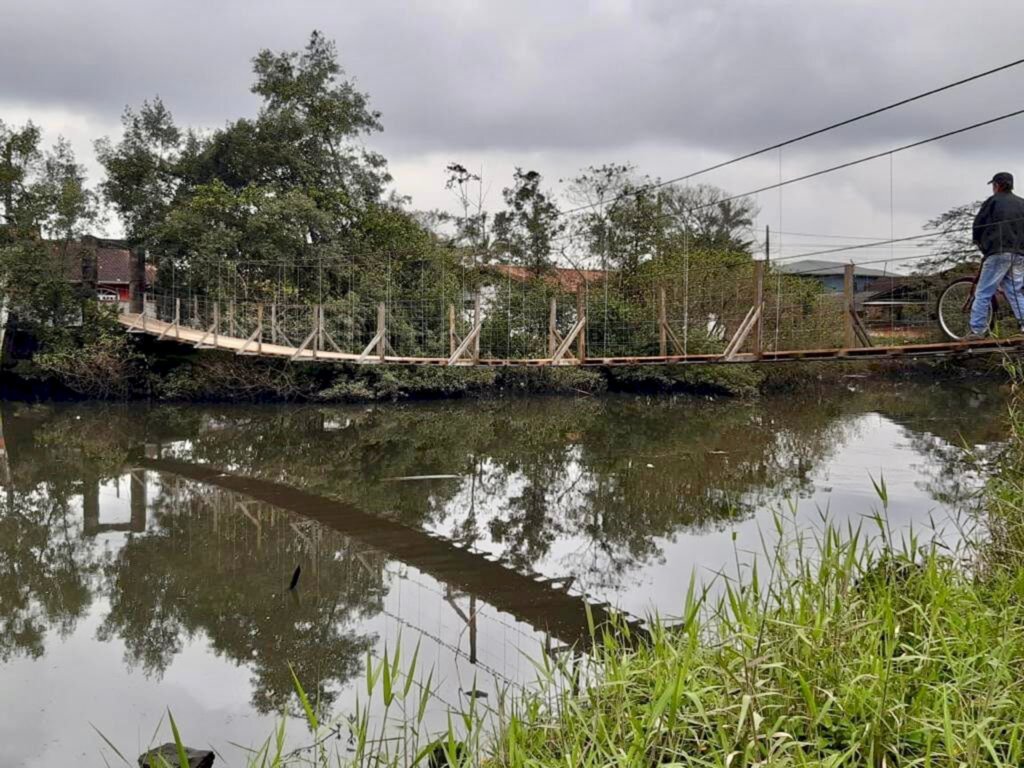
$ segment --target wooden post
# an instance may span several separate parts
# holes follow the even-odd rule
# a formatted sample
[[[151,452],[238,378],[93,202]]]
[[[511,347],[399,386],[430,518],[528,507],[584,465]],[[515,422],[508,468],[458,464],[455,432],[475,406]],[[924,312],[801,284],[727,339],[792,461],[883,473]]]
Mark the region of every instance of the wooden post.
[[[583,321],[583,325],[577,337],[577,358],[580,365],[585,361],[586,353],[586,335],[587,331],[586,318],[586,304],[585,285],[581,285],[577,294],[577,319]]]
[[[214,347],[218,347],[219,325],[219,300],[215,300],[213,311],[213,329]]]
[[[764,289],[765,261],[754,261],[754,267],[755,293],[754,302],[754,306],[757,312],[755,325],[753,331],[753,353],[760,358],[763,352],[763,323]]]
[[[659,352],[662,357],[667,356],[667,348],[668,344],[667,331],[667,319],[666,292],[664,287],[659,288],[659,305],[658,309],[659,323]]]
[[[145,275],[146,253],[144,247],[137,247],[132,250],[129,267],[129,313],[145,313]]]
[[[229,301],[228,312],[228,324],[229,336],[234,337],[236,336],[235,314],[235,300],[233,299]]]
[[[856,338],[854,322],[855,303],[854,294],[854,288],[855,284],[854,275],[854,263],[845,264],[844,281],[844,346],[847,348],[852,348],[856,346]]]
[[[175,331],[175,335],[180,341],[180,317],[181,319],[180,310],[180,298],[175,297],[175,301],[174,324]]]
[[[449,304],[448,309],[449,341],[449,356],[454,355],[456,349],[458,345],[457,341],[455,311],[454,304]]]
[[[263,303],[257,305],[257,327],[258,331],[257,340],[257,350],[260,355],[262,351],[263,321],[264,310]]]
[[[480,327],[481,321],[481,301],[479,293],[477,293],[474,302],[474,320],[473,324],[475,329]],[[479,362],[480,356],[480,334],[478,330],[475,335],[473,345],[473,352],[472,354],[474,362]]]
[[[325,320],[324,308],[321,303],[318,308],[318,324],[317,347],[318,351],[324,351]]]
[[[80,255],[81,264],[80,268],[83,293],[84,298],[93,300],[97,299],[98,264],[97,260],[98,240],[95,236],[82,236]]]
[[[377,329],[378,339],[376,352],[380,360],[384,362],[386,351],[386,305],[382,302],[378,304],[377,317]]]
[[[550,300],[549,313],[548,351],[548,357],[552,358],[558,346],[557,327],[557,300],[553,295]]]
[[[312,356],[315,360],[317,353],[319,349],[320,340],[319,315],[318,306],[315,304],[312,308],[312,328],[311,330],[312,342],[311,346]]]
[[[276,307],[276,302],[271,304],[271,338],[272,344],[277,344],[278,340],[277,318]]]

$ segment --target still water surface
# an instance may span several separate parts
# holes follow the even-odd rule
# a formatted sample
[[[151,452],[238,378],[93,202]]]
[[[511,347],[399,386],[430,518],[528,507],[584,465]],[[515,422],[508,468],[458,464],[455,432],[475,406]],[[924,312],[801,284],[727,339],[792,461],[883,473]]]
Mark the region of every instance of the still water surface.
[[[421,665],[440,683],[430,709],[434,724],[472,697],[487,704],[497,687],[530,682],[533,658],[575,643],[586,629],[583,602],[612,604],[634,615],[678,613],[692,573],[705,580],[735,569],[772,529],[773,512],[789,510],[793,526],[820,527],[822,517],[856,524],[881,509],[870,479],[884,476],[890,497],[885,516],[895,531],[941,525],[968,506],[980,479],[967,460],[968,452],[985,457],[1004,437],[1005,393],[991,386],[853,386],[818,396],[786,396],[754,402],[631,398],[526,400],[359,408],[146,406],[4,406],[0,545],[0,766],[93,765],[114,757],[91,726],[95,726],[131,757],[143,750],[168,707],[192,746],[215,745],[227,765],[244,765],[243,753],[228,744],[256,745],[266,738],[282,710],[297,713],[288,665],[336,716],[352,711],[368,655],[419,644]],[[295,747],[309,739],[298,719],[288,730]],[[297,566],[302,570],[294,593],[287,588]]]

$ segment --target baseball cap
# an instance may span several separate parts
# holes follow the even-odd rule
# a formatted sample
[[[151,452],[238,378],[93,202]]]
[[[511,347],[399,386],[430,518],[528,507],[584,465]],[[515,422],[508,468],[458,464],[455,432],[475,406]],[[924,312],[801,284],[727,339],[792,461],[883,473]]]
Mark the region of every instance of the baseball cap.
[[[991,184],[996,183],[1003,184],[1011,188],[1014,186],[1014,179],[1012,174],[1008,172],[997,172],[987,184]]]

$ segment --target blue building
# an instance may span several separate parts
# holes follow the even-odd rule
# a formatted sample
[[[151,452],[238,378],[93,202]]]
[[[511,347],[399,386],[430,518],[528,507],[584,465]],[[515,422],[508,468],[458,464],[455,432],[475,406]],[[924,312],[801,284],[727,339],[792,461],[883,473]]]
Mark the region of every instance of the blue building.
[[[844,290],[845,271],[846,263],[807,259],[798,261],[779,263],[774,267],[784,274],[816,281],[827,291],[840,292]],[[854,293],[859,294],[880,288],[879,282],[897,277],[894,273],[855,265],[854,274]]]

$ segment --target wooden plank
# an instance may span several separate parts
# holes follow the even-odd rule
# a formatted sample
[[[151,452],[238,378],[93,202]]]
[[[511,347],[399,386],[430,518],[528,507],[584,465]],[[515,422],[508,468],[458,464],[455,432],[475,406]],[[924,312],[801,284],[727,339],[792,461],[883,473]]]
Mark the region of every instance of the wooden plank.
[[[677,355],[685,355],[686,352],[684,347],[671,327],[666,323],[663,327],[664,331],[671,343]]]
[[[318,330],[314,327],[310,333],[301,344],[293,353],[289,358],[290,361],[294,361],[298,359],[303,352],[313,344]],[[316,360],[316,352],[315,347],[311,350],[311,355],[305,359]]]
[[[582,331],[586,323],[586,316],[580,317],[555,351],[551,358],[550,364],[555,365],[559,364],[568,350],[572,343]],[[577,357],[576,363],[582,362],[583,358]]]
[[[448,359],[447,366],[455,365],[466,353],[474,343],[475,339],[479,336],[481,325],[475,325],[469,333]],[[478,362],[478,358],[473,362]]]
[[[742,346],[746,339],[757,318],[760,314],[760,307],[754,306],[749,309],[747,314],[723,353],[722,357],[727,360],[734,356]]]
[[[263,325],[263,309],[262,305],[258,305],[257,310],[257,327],[250,336],[246,339],[241,348],[237,350],[236,354],[240,355],[253,354],[246,351],[251,344],[258,339],[262,339]],[[258,351],[254,354],[259,354]],[[262,345],[259,343],[258,347]]]
[[[380,345],[383,339],[383,330],[380,330],[371,340],[361,353],[358,356],[356,362],[362,363],[366,361],[373,350]]]

